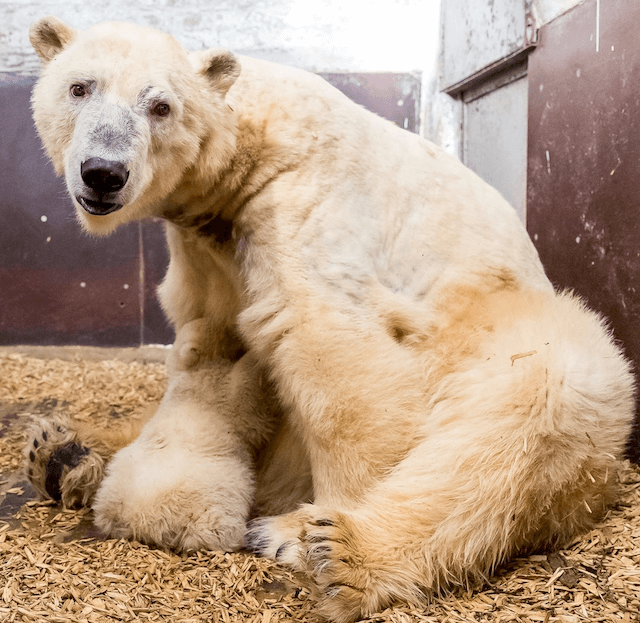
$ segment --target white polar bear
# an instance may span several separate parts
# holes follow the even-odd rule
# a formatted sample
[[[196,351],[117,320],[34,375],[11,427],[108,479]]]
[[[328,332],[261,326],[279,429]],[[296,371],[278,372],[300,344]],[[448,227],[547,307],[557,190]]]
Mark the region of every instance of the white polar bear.
[[[522,550],[566,543],[591,525],[612,494],[615,462],[628,437],[634,406],[634,385],[629,366],[602,321],[569,294],[555,294],[523,226],[500,195],[443,150],[358,107],[317,76],[215,49],[189,54],[170,36],[145,27],[118,23],[100,24],[82,33],[51,17],[34,24],[30,38],[44,65],[33,95],[34,118],[47,152],[66,182],[82,227],[95,234],[108,234],[121,224],[149,216],[165,218],[171,261],[159,297],[177,329],[197,318],[209,323],[203,351],[225,354],[229,334],[236,331],[274,383],[292,435],[303,444],[311,466],[315,501],[290,513],[256,520],[248,537],[256,550],[311,574],[321,612],[333,621],[350,621],[373,612],[398,599],[419,602],[437,588],[481,578],[507,557]],[[209,434],[205,418],[192,418],[192,434]],[[163,414],[169,431],[180,409]],[[119,515],[108,503],[99,510],[102,517]]]

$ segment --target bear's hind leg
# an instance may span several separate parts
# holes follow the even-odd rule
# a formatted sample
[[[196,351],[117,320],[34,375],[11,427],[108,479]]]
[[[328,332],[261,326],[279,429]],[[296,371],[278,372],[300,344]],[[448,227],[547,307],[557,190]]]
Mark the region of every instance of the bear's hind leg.
[[[515,432],[503,431],[504,439],[495,428],[474,447],[461,430],[435,437],[418,447],[354,509],[307,505],[290,514],[256,520],[251,527],[248,540],[254,551],[307,574],[312,579],[319,610],[330,622],[347,623],[376,613],[397,600],[423,606],[430,596],[445,588],[477,586],[503,561],[520,551],[539,547],[563,545],[591,525],[610,494],[614,462],[602,456],[583,456],[558,446],[549,451],[543,438],[537,443],[531,440],[527,452]]]
[[[325,497],[288,515],[258,520],[251,529],[251,542],[257,551],[308,572],[315,585],[321,612],[332,621],[347,622],[371,614],[396,600],[415,602],[447,586],[467,586],[483,580],[496,566],[520,551],[562,546],[595,524],[615,491],[616,456],[621,456],[633,415],[634,383],[626,361],[595,315],[584,311],[578,301],[567,296],[541,302],[527,317],[491,334],[486,354],[447,376],[426,407],[421,439],[398,464],[353,502]]]
[[[120,426],[118,431],[96,431],[95,427],[57,415],[51,418],[33,418],[29,425],[29,440],[24,450],[25,464],[27,476],[34,487],[43,498],[50,498],[68,508],[76,508],[90,505],[103,479],[105,463],[121,448],[127,445],[138,436],[143,422],[133,422],[125,426]]]

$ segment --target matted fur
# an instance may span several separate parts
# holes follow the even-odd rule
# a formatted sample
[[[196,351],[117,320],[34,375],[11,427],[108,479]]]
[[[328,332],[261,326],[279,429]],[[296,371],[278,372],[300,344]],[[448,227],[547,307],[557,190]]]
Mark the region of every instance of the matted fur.
[[[259,369],[267,372],[276,389],[284,434],[275,436],[259,468],[272,476],[255,493],[275,507],[288,487],[278,487],[279,478],[311,469],[315,502],[283,515],[256,520],[248,536],[254,549],[308,572],[314,581],[321,613],[335,621],[350,621],[400,599],[417,602],[442,586],[475,581],[517,551],[565,543],[592,524],[613,493],[613,465],[624,447],[633,414],[634,388],[629,366],[601,319],[570,294],[555,294],[523,226],[501,196],[443,150],[363,110],[315,75],[216,50],[187,54],[169,35],[129,24],[102,24],[81,33],[50,17],[33,25],[30,37],[44,64],[32,101],[37,128],[58,172],[64,173],[81,224],[91,233],[106,234],[125,222],[149,216],[165,218],[171,261],[159,295],[168,316],[177,328],[199,321],[197,351],[213,362],[233,357],[239,335]],[[153,469],[184,450],[186,441],[210,437],[229,424],[228,414],[208,418],[219,379],[200,375],[200,357],[187,356],[180,374],[190,391],[174,393],[147,426],[166,441],[167,453],[156,443],[153,459],[134,444],[117,455],[95,504],[98,520],[113,532],[143,538],[160,515],[175,526],[181,523],[178,481]],[[129,172],[125,187],[98,201],[122,207],[102,216],[86,212],[82,201],[96,198],[80,178],[81,163],[96,157],[119,162]],[[206,491],[215,470],[205,467],[220,458],[220,447],[192,442],[190,446],[196,491]],[[196,524],[193,539],[215,527],[214,511],[223,505],[211,498],[199,503],[210,524]],[[135,470],[157,475],[145,481],[145,496],[128,485]],[[188,478],[189,463],[179,460],[179,477]],[[167,488],[177,503],[157,503]],[[169,106],[169,114],[156,115],[156,102]],[[173,542],[160,531],[152,540]]]

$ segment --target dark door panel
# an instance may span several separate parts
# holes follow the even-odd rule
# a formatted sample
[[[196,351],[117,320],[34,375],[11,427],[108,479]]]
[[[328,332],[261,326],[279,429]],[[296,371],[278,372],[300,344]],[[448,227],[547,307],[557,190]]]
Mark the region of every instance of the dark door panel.
[[[527,185],[527,226],[551,280],[560,288],[571,288],[585,298],[591,306],[609,318],[615,334],[638,369],[640,362],[640,39],[637,34],[637,25],[640,21],[640,4],[635,0],[607,0],[597,12],[596,0],[588,0],[541,29],[539,46],[529,58],[528,178]],[[640,438],[634,444],[635,459],[640,459]]]

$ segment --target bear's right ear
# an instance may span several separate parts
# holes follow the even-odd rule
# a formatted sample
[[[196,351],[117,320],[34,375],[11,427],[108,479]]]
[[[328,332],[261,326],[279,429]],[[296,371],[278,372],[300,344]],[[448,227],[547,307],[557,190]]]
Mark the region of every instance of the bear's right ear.
[[[230,51],[218,48],[214,48],[197,52],[191,54],[192,61],[200,72],[207,78],[220,93],[224,96],[237,79],[240,74],[240,65],[236,58]]]
[[[30,42],[43,63],[49,62],[65,47],[75,38],[76,30],[55,17],[47,16],[33,23],[30,28],[29,33]]]

